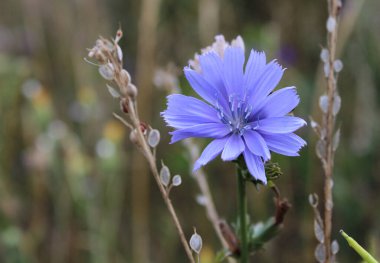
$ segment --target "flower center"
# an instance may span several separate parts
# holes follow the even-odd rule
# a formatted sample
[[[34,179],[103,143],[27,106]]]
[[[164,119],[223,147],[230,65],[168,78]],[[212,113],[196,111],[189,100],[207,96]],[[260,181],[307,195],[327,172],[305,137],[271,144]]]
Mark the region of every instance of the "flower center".
[[[248,104],[238,96],[230,95],[228,103],[229,108],[229,112],[225,112],[222,107],[217,104],[216,108],[218,112],[218,116],[221,121],[225,124],[229,126],[230,131],[237,134],[243,135],[246,130],[252,128],[248,124],[248,118],[252,111],[252,106]]]

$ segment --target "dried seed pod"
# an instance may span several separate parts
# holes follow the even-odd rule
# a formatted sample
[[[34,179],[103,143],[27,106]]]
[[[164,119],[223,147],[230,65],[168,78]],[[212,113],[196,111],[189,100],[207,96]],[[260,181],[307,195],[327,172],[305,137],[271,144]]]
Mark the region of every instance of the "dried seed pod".
[[[138,93],[136,86],[131,83],[127,86],[127,92],[128,96],[132,99],[135,99]]]
[[[99,72],[102,77],[107,80],[113,80],[115,75],[114,66],[110,63],[106,63],[108,64],[101,65],[99,68]]]
[[[328,63],[329,59],[329,53],[328,49],[324,48],[321,50],[320,56],[321,60],[325,63]]]
[[[107,84],[106,85],[109,92],[113,98],[120,98],[120,95],[118,91],[111,86]]]
[[[177,186],[181,185],[182,181],[182,179],[180,175],[175,175],[172,179],[172,184],[173,186]]]
[[[337,23],[336,24],[336,20],[335,18],[330,16],[327,20],[326,25],[326,29],[327,27],[328,32],[332,33],[333,32],[335,28]]]
[[[318,263],[319,261],[320,263],[325,262],[326,257],[326,253],[325,246],[323,243],[319,243],[316,248],[315,251],[315,257]]]
[[[152,148],[156,147],[159,143],[160,139],[160,132],[156,129],[152,129],[149,133],[148,138],[148,142],[149,146],[153,147]]]
[[[165,165],[162,163],[163,166],[162,167],[160,171],[160,180],[162,184],[166,187],[168,187],[168,186],[170,182],[170,177],[171,177],[169,168]]]
[[[123,53],[119,45],[116,44],[116,52],[117,58],[119,62],[122,62],[123,57]]]
[[[121,87],[120,86],[121,92],[125,97],[129,96],[128,87],[131,81],[131,77],[128,71],[124,69],[122,69],[120,73]]]
[[[331,244],[331,251],[333,255],[336,255],[338,253],[339,249],[339,245],[337,241],[338,240],[333,240]]]
[[[189,243],[191,248],[195,253],[199,254],[202,248],[202,239],[200,235],[196,233],[196,231],[194,228],[194,233],[191,237]]]
[[[137,144],[138,144],[137,132],[135,129],[131,131],[129,137],[132,143]]]
[[[333,64],[334,71],[337,73],[338,73],[343,69],[343,65],[342,61],[338,59],[339,60],[335,60]]]

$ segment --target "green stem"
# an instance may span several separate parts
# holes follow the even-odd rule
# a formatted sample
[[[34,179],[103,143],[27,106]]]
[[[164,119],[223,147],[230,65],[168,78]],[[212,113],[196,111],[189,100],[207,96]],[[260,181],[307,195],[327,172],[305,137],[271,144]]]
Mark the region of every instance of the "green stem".
[[[238,211],[240,223],[240,240],[241,244],[240,249],[241,254],[240,255],[240,263],[248,263],[248,248],[247,235],[247,231],[246,227],[247,227],[246,221],[247,215],[247,204],[246,193],[245,180],[243,175],[243,171],[238,167],[237,166],[238,182]]]
[[[378,261],[374,258],[373,258],[371,254],[370,254],[361,246],[352,238],[346,234],[343,230],[340,230],[341,235],[345,238],[349,245],[350,246],[360,255],[365,262],[370,263],[378,263]]]

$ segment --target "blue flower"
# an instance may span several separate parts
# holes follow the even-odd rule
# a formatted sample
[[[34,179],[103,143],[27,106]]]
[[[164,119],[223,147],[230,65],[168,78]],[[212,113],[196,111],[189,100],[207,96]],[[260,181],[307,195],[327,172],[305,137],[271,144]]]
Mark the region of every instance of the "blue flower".
[[[283,88],[273,92],[282,77],[284,69],[275,61],[271,61],[267,65],[265,53],[252,50],[244,69],[244,48],[233,46],[227,46],[222,56],[213,50],[198,56],[201,71],[185,67],[184,72],[187,79],[193,89],[205,102],[195,98],[179,94],[168,95],[167,110],[161,113],[167,124],[177,130],[171,132],[172,137],[171,143],[192,137],[213,138],[194,165],[194,171],[211,161],[220,154],[223,161],[232,161],[243,155],[250,174],[256,179],[266,184],[264,163],[271,158],[271,151],[288,156],[298,156],[298,152],[306,143],[303,139],[292,133],[307,123],[303,119],[287,115],[298,105],[300,100],[294,87]]]

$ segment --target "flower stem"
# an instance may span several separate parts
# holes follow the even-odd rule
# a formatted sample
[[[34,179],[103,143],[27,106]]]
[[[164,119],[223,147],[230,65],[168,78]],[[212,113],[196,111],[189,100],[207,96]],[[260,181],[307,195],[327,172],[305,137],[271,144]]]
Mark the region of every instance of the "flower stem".
[[[248,248],[247,231],[246,227],[247,227],[246,221],[247,215],[247,206],[246,191],[245,180],[243,174],[243,172],[239,166],[237,167],[238,181],[238,211],[240,227],[240,234],[239,232],[241,246],[240,247],[240,263],[248,263]]]
[[[343,230],[340,230],[341,235],[345,238],[349,245],[350,246],[360,255],[365,262],[370,263],[378,263],[378,261],[374,258],[373,258],[371,254],[370,254],[361,246],[352,238],[346,234]]]

